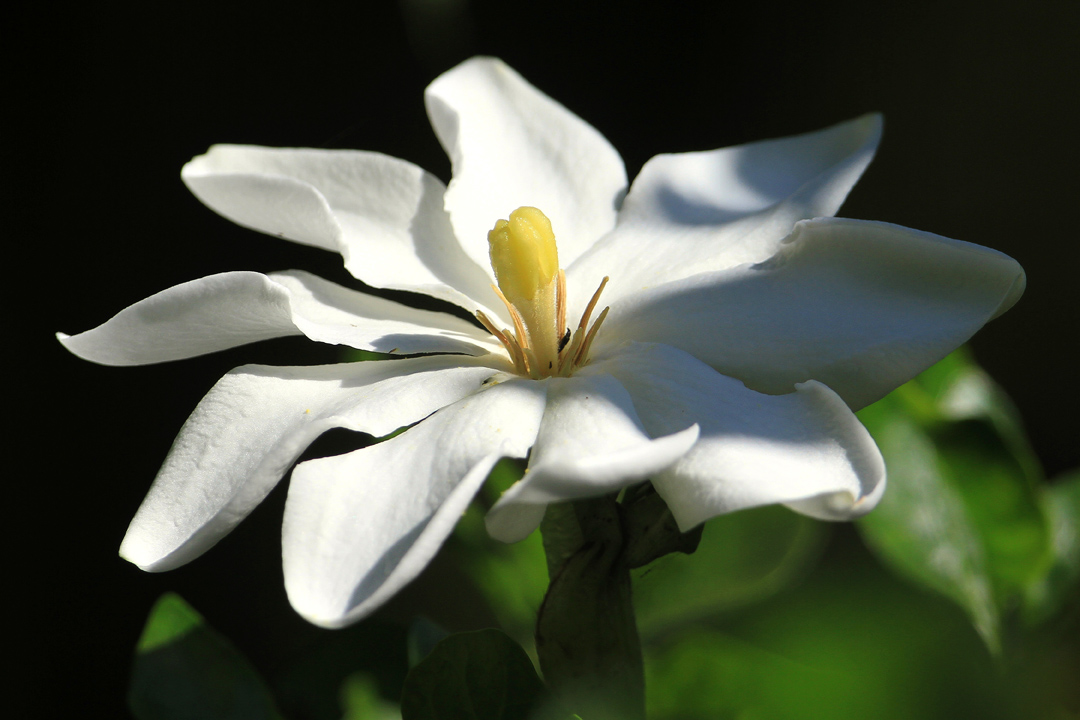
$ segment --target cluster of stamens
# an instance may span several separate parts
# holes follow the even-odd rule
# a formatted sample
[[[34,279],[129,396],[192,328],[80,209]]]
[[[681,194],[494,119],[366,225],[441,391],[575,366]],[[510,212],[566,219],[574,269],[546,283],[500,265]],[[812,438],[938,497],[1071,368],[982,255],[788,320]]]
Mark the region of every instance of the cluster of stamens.
[[[566,325],[567,296],[565,274],[558,264],[554,238],[548,219],[537,208],[523,207],[511,213],[509,220],[500,220],[489,234],[491,261],[499,285],[491,285],[511,317],[514,328],[499,328],[484,312],[477,310],[476,317],[505,348],[518,374],[535,379],[554,376],[566,377],[588,362],[590,348],[610,308],[604,307],[590,328],[589,321],[609,278],[604,278],[590,300],[573,332]]]

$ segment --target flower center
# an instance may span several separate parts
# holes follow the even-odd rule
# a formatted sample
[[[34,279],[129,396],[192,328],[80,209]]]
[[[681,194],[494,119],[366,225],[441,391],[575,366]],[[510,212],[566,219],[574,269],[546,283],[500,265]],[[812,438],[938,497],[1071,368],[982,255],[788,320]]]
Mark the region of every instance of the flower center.
[[[589,349],[609,309],[605,307],[590,328],[587,323],[609,278],[604,278],[585,310],[574,333],[566,325],[566,289],[565,274],[559,266],[555,239],[549,219],[537,208],[521,207],[511,213],[508,220],[498,220],[488,236],[491,263],[498,285],[491,286],[506,306],[513,321],[514,329],[500,329],[481,311],[476,312],[477,318],[505,347],[519,374],[536,379],[552,376],[566,377],[588,362]]]

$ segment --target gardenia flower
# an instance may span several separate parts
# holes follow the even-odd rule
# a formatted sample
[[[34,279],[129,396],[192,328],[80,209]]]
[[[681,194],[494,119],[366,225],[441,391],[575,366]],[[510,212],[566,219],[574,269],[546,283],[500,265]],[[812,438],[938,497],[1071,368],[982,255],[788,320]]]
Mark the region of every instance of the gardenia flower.
[[[461,307],[469,316],[416,309],[334,284],[300,271],[223,273],[179,285],[135,304],[93,330],[59,339],[79,357],[109,365],[134,365],[180,359],[274,337],[301,334],[320,342],[409,357],[312,367],[242,366],[213,386],[184,425],[122,544],[120,554],[147,571],[182,566],[214,545],[258,504],[320,433],[336,427],[383,436],[410,425],[406,432],[356,452],[299,463],[292,472],[283,525],[284,575],[291,604],[319,626],[343,626],[368,614],[416,576],[432,558],[500,457],[528,458],[528,472],[491,508],[486,522],[493,537],[514,541],[536,530],[547,504],[610,493],[649,478],[684,531],[722,513],[777,502],[818,519],[845,520],[870,511],[886,487],[883,458],[854,413],[929,367],[1015,303],[1025,284],[1018,263],[994,250],[888,224],[832,218],[877,149],[882,120],[874,114],[806,135],[711,151],[658,156],[647,162],[628,191],[623,161],[602,135],[493,58],[473,58],[436,79],[425,92],[428,115],[453,164],[450,186],[408,162],[371,152],[215,146],[183,167],[183,182],[210,208],[245,227],[341,253],[348,271],[370,286],[423,293]]]

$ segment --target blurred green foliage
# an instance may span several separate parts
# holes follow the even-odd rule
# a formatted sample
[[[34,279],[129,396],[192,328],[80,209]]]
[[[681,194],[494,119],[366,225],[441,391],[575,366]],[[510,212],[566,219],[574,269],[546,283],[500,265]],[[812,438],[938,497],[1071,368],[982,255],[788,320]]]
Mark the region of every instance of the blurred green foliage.
[[[450,548],[467,576],[478,586],[488,600],[502,628],[527,651],[531,658],[536,661],[534,636],[537,614],[548,586],[548,574],[541,535],[537,531],[518,543],[506,544],[495,541],[488,536],[484,524],[484,515],[502,493],[522,476],[524,468],[520,461],[505,459],[497,464],[477,497],[460,520],[450,543]]]
[[[859,415],[883,451],[889,474],[889,486],[879,507],[858,524],[870,548],[899,573],[956,601],[967,613],[992,652],[1001,653],[1003,628],[1016,622],[1030,626],[1053,616],[1063,602],[1076,576],[1079,547],[1076,532],[1075,478],[1047,486],[1025,436],[1017,413],[1002,390],[960,350]]]
[[[669,632],[676,632],[687,623],[744,607],[770,597],[803,578],[820,556],[828,536],[827,526],[781,507],[768,506],[717,518],[706,524],[700,544],[693,555],[671,554],[634,573],[634,600],[641,636],[645,642]]]
[[[1077,631],[1080,567],[1080,471],[1046,483],[1009,399],[962,351],[957,353],[859,414],[886,457],[889,486],[879,507],[852,527],[816,522],[777,506],[750,510],[709,520],[694,555],[671,554],[633,573],[635,606],[645,654],[649,719],[656,720],[950,719],[1015,720],[1080,718],[1080,642]],[[400,689],[405,688],[405,718],[560,717],[527,711],[541,689],[534,667],[533,630],[549,579],[539,532],[514,545],[498,544],[484,531],[484,512],[524,471],[521,461],[502,461],[444,549],[461,578],[479,591],[504,632],[451,634],[420,617],[409,629],[373,619],[332,634],[273,678],[273,694],[290,720],[384,720],[400,717]],[[138,720],[278,718],[270,692],[248,662],[178,597],[167,595],[155,606],[136,654],[130,702]]]
[[[208,626],[200,615],[176,594],[166,594],[154,605],[136,650],[129,696],[129,706],[137,720],[232,720],[238,718],[254,720],[281,720],[267,686],[244,657],[231,643]]]
[[[401,716],[397,704],[384,699],[379,692],[378,685],[367,673],[357,672],[346,677],[342,684],[341,692],[342,720],[400,720]]]
[[[454,634],[440,641],[426,658],[415,666],[406,679],[402,693],[401,720],[528,720],[542,703],[543,683],[538,676],[530,659],[518,644],[499,630],[488,629],[472,632]]]

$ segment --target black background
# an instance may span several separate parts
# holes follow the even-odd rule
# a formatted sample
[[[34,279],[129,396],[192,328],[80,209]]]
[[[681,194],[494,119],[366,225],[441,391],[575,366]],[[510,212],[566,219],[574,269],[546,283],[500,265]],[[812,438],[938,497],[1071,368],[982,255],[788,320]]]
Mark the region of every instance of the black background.
[[[333,361],[334,351],[289,339],[160,367],[102,368],[67,355],[51,334],[92,328],[126,305],[172,285],[219,271],[303,268],[347,284],[338,257],[239,229],[202,207],[179,182],[179,167],[214,142],[372,149],[410,160],[448,180],[449,164],[425,121],[421,91],[437,74],[474,53],[495,54],[605,134],[624,157],[631,179],[654,153],[712,148],[812,130],[873,110],[885,112],[886,130],[878,156],[840,214],[897,223],[990,246],[1014,256],[1028,271],[1028,293],[1013,310],[983,330],[972,342],[977,358],[1015,398],[1050,476],[1079,465],[1075,347],[1080,320],[1076,211],[1080,189],[1076,135],[1080,23],[1079,3],[781,3],[660,5],[407,0],[343,5],[121,6],[27,11],[4,22],[6,307],[5,366],[10,394],[6,518],[8,625],[19,674],[13,693],[20,716],[60,717],[83,709],[121,718],[131,651],[153,599],[175,588],[235,639],[264,671],[321,633],[293,615],[284,596],[277,545],[284,485],[232,536],[194,564],[165,575],[145,575],[115,555],[125,528],[184,418],[220,375],[245,361],[289,364]],[[439,583],[438,572],[407,591],[384,615],[403,618],[419,607],[461,626],[483,621],[483,612]],[[313,450],[327,454],[348,439],[333,434]]]

